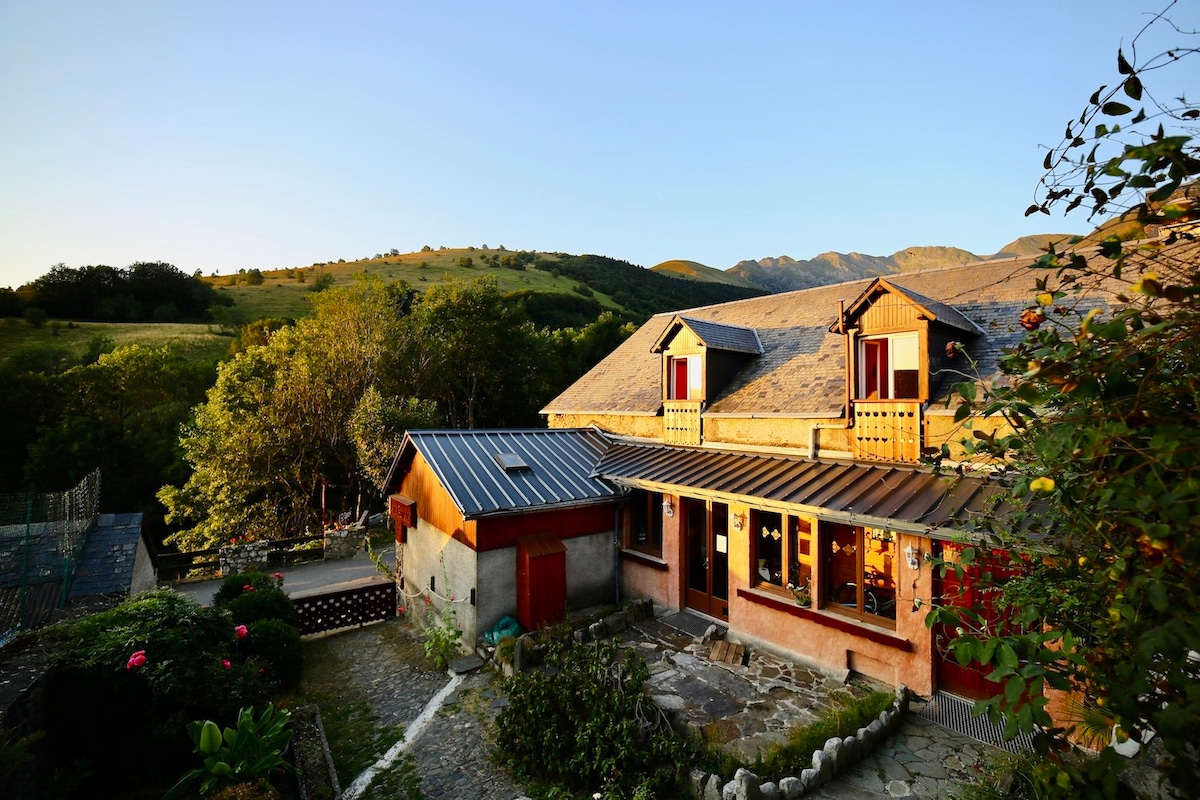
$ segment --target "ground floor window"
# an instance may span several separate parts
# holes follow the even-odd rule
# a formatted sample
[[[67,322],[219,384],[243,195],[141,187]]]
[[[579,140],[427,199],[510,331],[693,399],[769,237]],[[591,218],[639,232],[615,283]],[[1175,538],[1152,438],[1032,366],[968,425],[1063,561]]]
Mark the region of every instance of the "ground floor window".
[[[623,543],[626,548],[659,558],[662,558],[663,508],[663,496],[659,493],[634,490],[630,496],[623,513]]]
[[[877,624],[894,625],[896,616],[895,565],[896,542],[894,533],[882,530],[832,523],[822,524],[820,542],[822,565],[822,581],[821,594],[826,608],[865,616]]]
[[[811,553],[811,520],[802,517],[766,511],[754,510],[751,514],[749,530],[751,542],[752,572],[752,585],[783,588],[788,586],[799,587],[808,584],[812,576]]]

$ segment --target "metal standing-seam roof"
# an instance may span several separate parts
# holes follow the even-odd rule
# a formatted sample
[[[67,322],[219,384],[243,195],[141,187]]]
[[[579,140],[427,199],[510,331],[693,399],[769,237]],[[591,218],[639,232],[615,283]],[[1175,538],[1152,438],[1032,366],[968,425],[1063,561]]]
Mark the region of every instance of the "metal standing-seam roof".
[[[995,511],[1003,486],[998,481],[974,477],[944,476],[920,469],[791,458],[782,456],[620,443],[607,450],[593,474],[618,483],[637,483],[667,487],[687,487],[685,493],[709,492],[749,502],[769,501],[807,509],[824,517],[924,534],[963,529],[971,520]]]
[[[387,482],[391,487],[403,464],[410,463],[415,451],[422,455],[466,519],[523,511],[534,511],[608,501],[621,497],[621,490],[592,474],[596,465],[610,446],[609,440],[593,429],[479,430],[409,431],[401,446]]]

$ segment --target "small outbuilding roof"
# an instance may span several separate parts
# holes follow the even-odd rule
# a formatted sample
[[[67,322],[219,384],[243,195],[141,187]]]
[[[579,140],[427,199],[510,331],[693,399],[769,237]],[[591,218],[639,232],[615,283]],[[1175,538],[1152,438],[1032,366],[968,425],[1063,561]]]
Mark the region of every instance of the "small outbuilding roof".
[[[88,596],[121,593],[126,594],[130,593],[133,578],[135,561],[142,530],[143,515],[139,513],[127,513],[115,514],[99,514],[95,527],[87,534],[87,539],[71,589],[70,599]]]
[[[610,444],[609,440],[594,429],[498,429],[494,430],[453,430],[411,431],[405,436],[385,484],[395,491],[416,453],[420,453],[465,519],[517,512],[536,511],[610,501],[622,496],[620,489],[591,474]]]

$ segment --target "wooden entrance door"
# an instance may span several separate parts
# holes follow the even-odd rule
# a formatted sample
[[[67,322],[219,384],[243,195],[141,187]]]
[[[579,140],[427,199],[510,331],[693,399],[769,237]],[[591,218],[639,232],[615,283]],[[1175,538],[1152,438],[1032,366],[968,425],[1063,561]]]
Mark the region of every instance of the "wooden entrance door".
[[[686,566],[685,585],[685,602],[687,607],[724,621],[728,620],[729,579],[728,562],[728,506],[689,498],[682,498],[679,511],[683,514],[683,562]]]

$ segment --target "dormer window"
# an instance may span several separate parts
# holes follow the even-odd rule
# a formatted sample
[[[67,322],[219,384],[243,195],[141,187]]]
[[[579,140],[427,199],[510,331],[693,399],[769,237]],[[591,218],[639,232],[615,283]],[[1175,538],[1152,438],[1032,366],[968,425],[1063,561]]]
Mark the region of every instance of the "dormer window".
[[[667,400],[698,400],[703,398],[703,379],[701,358],[698,354],[688,356],[669,356],[667,396]]]
[[[859,398],[867,400],[902,399],[920,399],[920,341],[916,332],[881,336],[865,337],[859,340]]]
[[[702,443],[703,410],[724,388],[750,358],[761,355],[762,345],[755,329],[680,316],[675,316],[651,349],[662,354],[663,439],[672,444],[698,445]]]

